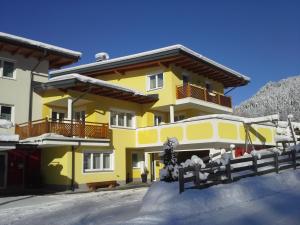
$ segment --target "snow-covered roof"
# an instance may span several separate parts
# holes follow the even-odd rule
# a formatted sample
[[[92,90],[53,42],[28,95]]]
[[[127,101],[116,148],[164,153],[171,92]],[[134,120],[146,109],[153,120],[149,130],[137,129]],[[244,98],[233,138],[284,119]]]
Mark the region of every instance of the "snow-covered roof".
[[[8,129],[12,127],[13,127],[13,123],[10,121],[4,119],[0,119],[0,128],[3,128]]]
[[[50,72],[50,74],[52,77],[69,73],[74,73],[72,72],[80,73],[97,70],[104,69],[108,66],[112,66],[116,67],[121,66],[135,62],[138,60],[145,60],[143,61],[150,60],[155,56],[160,57],[164,57],[171,56],[178,53],[180,51],[195,58],[199,59],[222,70],[227,72],[235,77],[243,79],[246,83],[250,81],[250,78],[238,72],[216,62],[180,44],[176,44],[178,45],[174,45],[166,47],[140,53],[106,60],[77,66]]]
[[[52,45],[37,41],[14,35],[2,32],[0,32],[0,40],[3,39],[10,41],[17,42],[34,47],[45,49],[60,53],[75,57],[81,57],[82,53],[77,51],[75,51],[60,47]]]
[[[0,135],[0,142],[18,142],[19,140],[19,135],[2,134],[0,134]]]
[[[49,81],[43,84],[36,89],[42,88],[40,89],[43,90],[54,88],[66,89],[71,90],[78,90],[75,88],[79,86],[83,83],[86,84],[87,92],[88,90],[91,94],[95,94],[103,96],[111,97],[113,98],[115,93],[117,95],[118,99],[136,102],[139,103],[146,103],[153,102],[158,100],[158,95],[148,95],[131,88],[128,88],[120,85],[97,79],[86,76],[80,74],[72,73],[73,74],[68,74],[51,78],[50,77]],[[93,89],[97,88],[98,86],[99,91],[93,92]],[[100,93],[102,89],[107,89],[104,93]]]
[[[124,87],[120,85],[115,84],[105,81],[93,78],[78,74],[74,73],[72,74],[68,74],[51,78],[49,80],[47,83],[47,84],[51,84],[52,82],[63,81],[68,80],[75,79],[79,81],[84,83],[88,83],[100,86],[105,87],[111,88],[119,90],[133,93],[135,95],[139,95],[146,96],[146,95],[136,90],[129,88]]]

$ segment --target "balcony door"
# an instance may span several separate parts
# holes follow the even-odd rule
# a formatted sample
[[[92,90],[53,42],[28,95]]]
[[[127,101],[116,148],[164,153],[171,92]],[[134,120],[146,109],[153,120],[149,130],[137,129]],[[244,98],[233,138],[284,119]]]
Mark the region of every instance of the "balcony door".
[[[184,74],[182,78],[183,82],[183,86],[185,86],[189,84],[189,76],[185,75]]]
[[[0,189],[2,189],[6,188],[6,176],[7,172],[6,174],[7,164],[7,157],[6,153],[0,153]]]

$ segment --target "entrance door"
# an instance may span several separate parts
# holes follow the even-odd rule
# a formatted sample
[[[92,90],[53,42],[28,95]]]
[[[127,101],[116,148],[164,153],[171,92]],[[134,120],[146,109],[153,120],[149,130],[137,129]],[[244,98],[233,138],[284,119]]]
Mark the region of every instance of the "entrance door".
[[[6,168],[7,164],[6,153],[0,153],[0,189],[2,189],[6,188]]]

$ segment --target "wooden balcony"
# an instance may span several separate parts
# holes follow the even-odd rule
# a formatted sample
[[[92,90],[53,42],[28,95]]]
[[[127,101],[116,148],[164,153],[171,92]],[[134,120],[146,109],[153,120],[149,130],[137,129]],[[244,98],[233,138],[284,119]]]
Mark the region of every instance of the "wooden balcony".
[[[30,123],[25,123],[16,125],[16,132],[20,137],[20,139],[26,139],[26,138],[39,136],[46,133],[53,133],[69,137],[91,138],[108,139],[110,138],[110,132],[109,127],[107,123],[96,123],[84,122],[86,123],[78,122],[73,122],[73,125],[70,120],[58,121],[54,121],[50,119],[45,118],[40,120],[33,121]]]
[[[201,100],[208,102],[214,103],[225,107],[232,108],[232,106],[231,97],[225,96],[217,93],[213,93],[208,91],[204,88],[195,85],[189,84],[185,84],[187,85],[181,85],[176,87],[176,95],[177,99],[181,99],[189,97],[195,98]]]

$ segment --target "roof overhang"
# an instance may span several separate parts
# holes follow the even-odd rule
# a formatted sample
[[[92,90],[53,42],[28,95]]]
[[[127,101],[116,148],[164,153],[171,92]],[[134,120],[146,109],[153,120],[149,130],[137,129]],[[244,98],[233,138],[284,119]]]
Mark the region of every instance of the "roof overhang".
[[[250,82],[250,78],[199,54],[181,45],[176,45],[168,47],[154,50],[117,58],[93,63],[78,66],[50,72],[51,77],[53,77],[70,73],[79,73],[88,76],[96,77],[97,76],[114,73],[123,74],[128,71],[150,67],[162,66],[169,67],[171,64],[206,77],[217,81],[223,83],[225,88],[232,87],[243,86]]]
[[[0,50],[9,52],[14,55],[17,54],[23,55],[26,58],[32,57],[40,59],[45,59],[49,60],[49,69],[57,69],[63,66],[69,65],[76,62],[80,59],[82,53],[52,45],[17,36],[1,32],[0,33]]]
[[[29,145],[35,146],[38,148],[44,147],[48,147],[69,146],[106,146],[106,147],[110,146],[110,139],[89,139],[83,138],[63,137],[42,137],[38,136],[40,137],[33,137],[23,140],[20,141],[20,145],[24,145],[31,146]]]
[[[64,91],[72,90],[73,91],[83,92],[96,95],[103,96],[111,98],[116,98],[122,100],[129,101],[142,104],[143,103],[150,103],[154,102],[158,100],[158,95],[156,94],[150,95],[146,95],[140,92],[124,87],[104,81],[97,79],[88,77],[78,74],[70,74],[50,79],[47,83],[40,83],[35,87],[35,91],[40,92],[53,89],[58,89]]]

